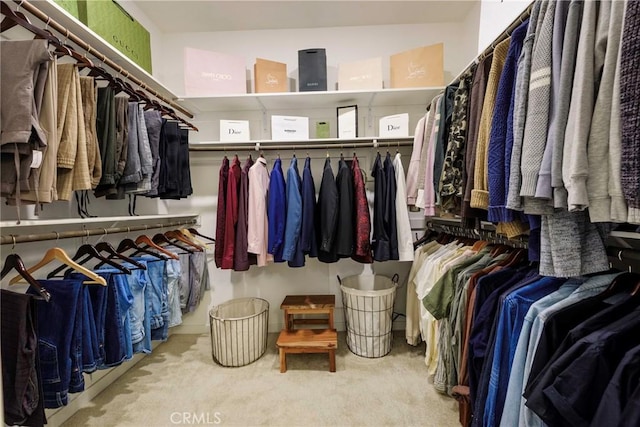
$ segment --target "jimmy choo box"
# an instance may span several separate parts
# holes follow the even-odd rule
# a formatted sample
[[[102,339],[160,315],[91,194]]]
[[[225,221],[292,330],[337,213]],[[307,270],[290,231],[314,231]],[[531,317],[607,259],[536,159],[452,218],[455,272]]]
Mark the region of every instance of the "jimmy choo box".
[[[192,48],[185,48],[184,55],[185,95],[197,97],[230,94],[246,94],[246,75],[245,60],[240,57],[228,54]]]
[[[241,142],[250,140],[250,132],[249,121],[241,120],[220,120],[220,142]]]
[[[305,140],[309,139],[309,117],[287,116],[279,116],[275,115],[271,117],[271,126],[272,140],[276,141],[293,140]]]
[[[299,92],[312,91],[327,91],[327,76],[326,53],[325,49],[307,49],[298,51]]]
[[[383,88],[382,62],[382,58],[378,57],[349,63],[339,64],[338,77],[338,90],[378,90]]]

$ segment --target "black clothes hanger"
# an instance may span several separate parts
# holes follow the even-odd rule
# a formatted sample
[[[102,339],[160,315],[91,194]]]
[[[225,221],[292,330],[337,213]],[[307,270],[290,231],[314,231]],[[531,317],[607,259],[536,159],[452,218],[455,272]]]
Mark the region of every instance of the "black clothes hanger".
[[[31,276],[19,255],[13,253],[8,255],[3,266],[3,268],[0,274],[0,279],[4,278],[12,269],[17,271],[27,282],[31,286],[36,289],[46,302],[50,301],[51,297],[50,293],[45,288],[40,285],[38,281]]]
[[[192,234],[203,238],[211,241],[215,243],[215,239],[202,234],[197,231],[197,229],[193,228],[189,228],[188,231],[192,233]]]
[[[131,264],[136,267],[131,270],[138,269],[146,270],[146,266],[133,259],[122,254],[117,252],[116,250],[109,242],[103,241],[95,245],[96,250],[101,253],[106,252],[109,254],[107,257],[109,259],[117,258],[123,261]],[[95,267],[98,268],[105,264],[102,262]]]
[[[102,256],[93,245],[88,244],[84,244],[78,248],[78,249],[72,260],[77,262],[78,264],[82,265],[92,259],[99,259],[103,264],[107,264],[117,269],[124,274],[130,274],[131,270],[109,259]],[[54,277],[68,266],[63,265],[57,268],[47,275],[48,280]]]
[[[140,246],[131,239],[127,238],[122,240],[116,250],[118,253],[122,253],[128,250],[135,249],[134,255],[138,254],[143,253],[153,256],[159,259],[164,260],[169,259],[165,256],[157,253],[149,249]]]
[[[159,234],[154,235],[152,239],[153,242],[160,246],[163,244],[173,246],[178,248],[186,252],[191,254],[195,251],[191,249],[174,241],[170,240],[164,234],[160,233],[157,233]]]
[[[605,299],[617,293],[624,291],[631,290],[632,295],[637,294],[638,289],[640,286],[640,274],[636,273],[628,272],[624,272],[614,278],[608,287],[602,293],[598,294],[598,299]]]

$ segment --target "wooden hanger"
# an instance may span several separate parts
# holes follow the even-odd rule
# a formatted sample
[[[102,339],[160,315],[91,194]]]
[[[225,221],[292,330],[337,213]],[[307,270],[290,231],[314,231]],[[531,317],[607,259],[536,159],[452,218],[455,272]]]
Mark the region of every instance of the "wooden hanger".
[[[137,244],[130,238],[125,238],[127,239],[122,240],[119,245],[117,249],[116,249],[118,253],[121,253],[131,249],[135,249],[134,254],[144,253],[155,257],[159,259],[164,260],[168,259],[167,257],[161,254],[156,253],[149,249],[142,247]]]
[[[48,250],[45,254],[42,260],[32,267],[31,267],[26,271],[31,274],[41,268],[53,261],[58,261],[70,267],[74,270],[87,276],[90,280],[83,282],[87,284],[99,284],[103,286],[107,286],[106,280],[90,270],[78,264],[71,259],[63,249],[55,247]],[[16,276],[10,280],[9,284],[12,285],[20,281],[22,276]]]
[[[40,285],[38,281],[29,274],[21,258],[16,254],[11,253],[7,257],[0,275],[0,279],[2,279],[13,269],[19,273],[21,277],[25,279],[27,283],[37,290],[47,303],[50,301],[51,297],[50,293],[45,288]]]
[[[117,269],[124,274],[131,274],[131,271],[127,268],[109,259],[102,256],[92,244],[83,244],[78,249],[72,260],[77,262],[81,266],[93,258],[99,260],[103,264],[107,264]],[[54,270],[47,275],[47,279],[51,279],[64,270],[67,266],[63,265]],[[80,260],[82,257],[86,257],[84,259]]]
[[[632,295],[636,295],[640,287],[640,274],[636,273],[629,272],[625,272],[615,277],[606,289],[598,295],[598,299],[605,299],[617,293],[630,289]]]
[[[485,240],[477,240],[473,245],[471,249],[473,251],[478,252],[487,246],[489,242]]]
[[[135,243],[138,245],[145,245],[149,248],[151,248],[170,258],[174,259],[179,260],[179,256],[175,254],[158,245],[154,242],[146,235],[142,235],[135,239]]]
[[[174,230],[170,230],[172,231],[165,232],[164,235],[169,239],[176,239],[192,247],[197,251],[202,252],[204,248],[203,246],[199,245],[185,237],[180,231]]]
[[[106,252],[109,254],[107,258],[116,258],[120,259],[125,262],[132,264],[137,269],[147,270],[147,268],[145,265],[133,259],[122,254],[117,252],[115,248],[109,242],[103,241],[95,245],[96,250],[100,252]],[[104,264],[102,262],[95,267],[98,268]]]
[[[197,229],[193,228],[189,228],[188,231],[193,234],[193,235],[198,236],[211,241],[211,242],[215,243],[216,241],[214,238],[210,237],[207,236],[200,233],[199,232]]]
[[[208,248],[206,247],[212,243],[209,242],[205,242],[199,239],[190,232],[189,230],[185,229],[181,229],[177,231],[182,234],[185,238],[197,244],[203,248],[204,249]]]
[[[189,253],[193,253],[195,251],[182,245],[177,242],[171,240],[170,241],[168,237],[161,233],[158,233],[153,236],[152,241],[158,245],[158,246],[162,246],[162,244],[173,246],[185,252]]]

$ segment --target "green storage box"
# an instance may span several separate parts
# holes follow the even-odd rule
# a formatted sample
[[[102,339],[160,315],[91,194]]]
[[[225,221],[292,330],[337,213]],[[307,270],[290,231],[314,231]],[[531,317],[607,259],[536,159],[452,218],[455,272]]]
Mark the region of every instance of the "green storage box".
[[[78,5],[81,21],[118,50],[148,72],[152,74],[151,48],[149,32],[120,6],[117,2],[110,0],[79,0]]]
[[[80,19],[78,4],[78,0],[55,0],[53,1],[59,5],[73,16],[78,19]]]

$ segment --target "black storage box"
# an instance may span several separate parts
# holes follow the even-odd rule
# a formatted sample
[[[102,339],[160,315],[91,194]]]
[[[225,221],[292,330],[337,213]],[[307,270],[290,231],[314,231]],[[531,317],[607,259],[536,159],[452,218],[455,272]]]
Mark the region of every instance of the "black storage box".
[[[298,51],[299,85],[299,92],[314,91],[327,91],[327,77],[326,54],[325,49],[306,49]]]

